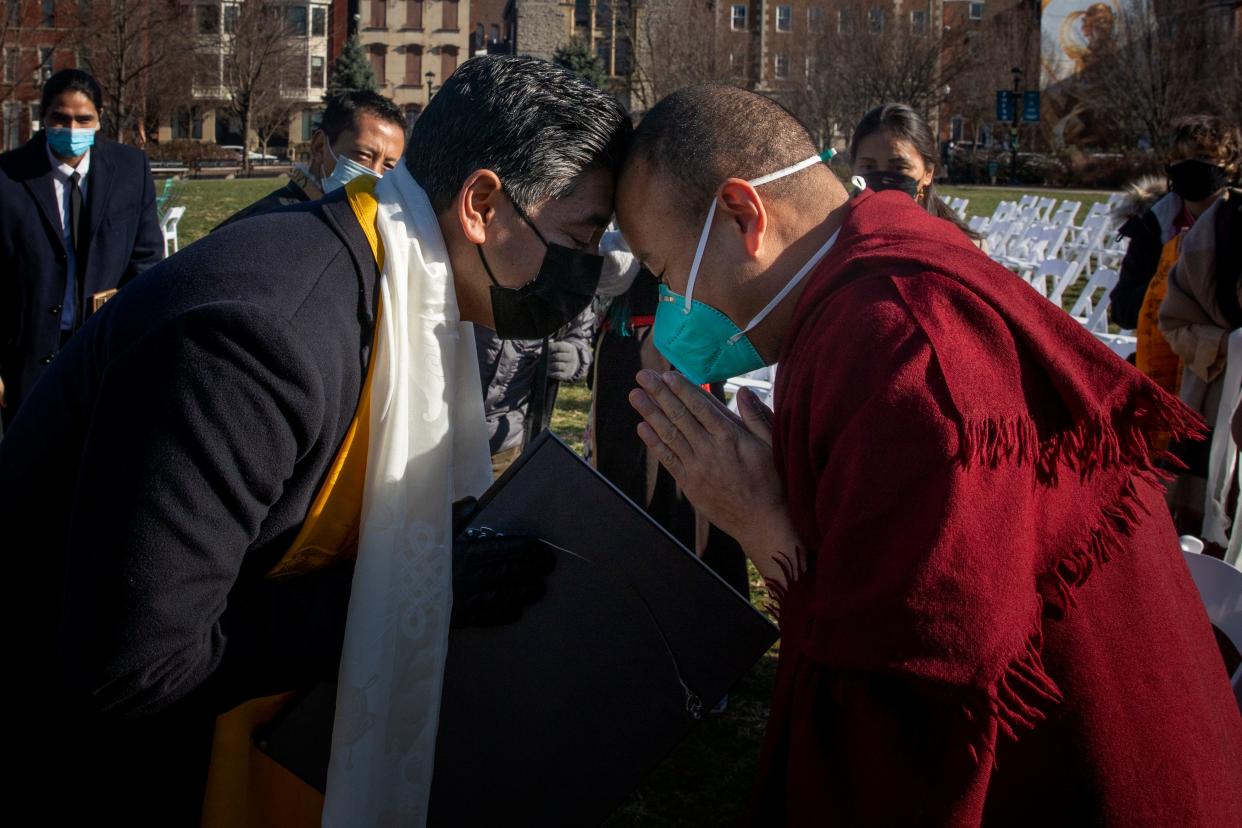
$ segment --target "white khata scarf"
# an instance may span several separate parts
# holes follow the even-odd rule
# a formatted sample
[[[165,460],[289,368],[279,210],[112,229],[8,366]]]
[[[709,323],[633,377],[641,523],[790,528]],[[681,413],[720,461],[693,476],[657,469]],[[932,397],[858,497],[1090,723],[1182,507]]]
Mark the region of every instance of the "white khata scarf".
[[[425,825],[427,816],[451,608],[452,502],[467,496],[479,496],[492,481],[480,380],[471,324],[460,321],[451,269],[440,228],[428,197],[402,164],[376,184],[377,226],[385,253],[380,285],[382,308],[371,390],[371,416],[359,546],[341,664],[323,820],[325,826]]]

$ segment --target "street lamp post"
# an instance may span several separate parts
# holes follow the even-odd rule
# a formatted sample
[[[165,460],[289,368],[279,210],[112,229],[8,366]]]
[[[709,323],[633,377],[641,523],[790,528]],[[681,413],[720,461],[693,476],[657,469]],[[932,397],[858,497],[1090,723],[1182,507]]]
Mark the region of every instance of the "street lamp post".
[[[1018,166],[1018,153],[1019,141],[1018,136],[1021,102],[1021,80],[1023,72],[1020,67],[1013,67],[1011,71],[1013,75],[1013,109],[1010,142],[1011,146],[1011,184],[1017,184]]]
[[[435,75],[434,71],[428,70],[425,74],[427,90],[428,105],[433,94],[433,79]]]

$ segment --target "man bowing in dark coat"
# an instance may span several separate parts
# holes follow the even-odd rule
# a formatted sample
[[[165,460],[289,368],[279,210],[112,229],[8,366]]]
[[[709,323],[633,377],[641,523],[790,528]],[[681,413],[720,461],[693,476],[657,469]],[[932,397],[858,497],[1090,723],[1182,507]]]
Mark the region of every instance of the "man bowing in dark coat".
[[[348,761],[331,765],[326,804],[335,824],[419,823],[428,777],[413,778],[434,746],[436,696],[419,708],[410,687],[393,687],[392,665],[406,665],[438,693],[450,599],[456,624],[505,621],[536,596],[547,553],[529,539],[512,539],[504,567],[488,567],[488,541],[454,544],[451,503],[490,481],[480,388],[468,321],[495,327],[502,336],[537,337],[552,333],[586,306],[598,278],[597,242],[611,216],[614,182],[631,126],[616,100],[563,69],[530,58],[487,56],[468,61],[445,83],[413,129],[405,161],[369,191],[353,185],[324,199],[225,227],[139,277],[88,321],[27,400],[0,447],[0,514],[12,585],[5,643],[10,665],[11,739],[23,754],[9,788],[57,824],[120,818],[125,824],[198,824],[218,715],[248,701],[339,677],[342,697],[376,712],[395,698],[406,704],[398,715],[370,717],[350,734]],[[399,730],[405,721],[429,718],[416,740]],[[357,775],[341,786],[336,769]],[[367,658],[385,663],[368,676]]]
[[[0,400],[6,425],[67,340],[99,305],[114,293],[120,283],[158,262],[163,256],[162,237],[156,216],[154,188],[147,158],[140,150],[97,139],[102,113],[102,92],[92,75],[71,68],[54,74],[43,86],[41,108],[45,128],[24,146],[0,156]]]

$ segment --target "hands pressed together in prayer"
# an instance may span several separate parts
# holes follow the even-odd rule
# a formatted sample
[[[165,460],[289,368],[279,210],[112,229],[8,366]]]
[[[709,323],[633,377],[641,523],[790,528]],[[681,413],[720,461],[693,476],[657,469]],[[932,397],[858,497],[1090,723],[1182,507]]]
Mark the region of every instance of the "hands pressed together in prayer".
[[[645,370],[636,375],[640,387],[630,393],[630,402],[645,420],[638,427],[638,435],[676,481],[702,516],[738,541],[766,580],[785,586],[786,576],[778,560],[782,557],[797,564],[799,540],[788,513],[772,453],[772,413],[748,388],[739,391],[739,417],[679,373]]]

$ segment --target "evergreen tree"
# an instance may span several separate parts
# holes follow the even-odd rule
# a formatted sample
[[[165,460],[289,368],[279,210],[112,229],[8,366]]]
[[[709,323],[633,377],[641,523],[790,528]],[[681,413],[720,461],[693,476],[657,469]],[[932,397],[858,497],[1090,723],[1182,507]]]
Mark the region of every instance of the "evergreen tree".
[[[347,41],[340,56],[334,64],[325,97],[341,92],[362,90],[379,92],[379,84],[372,67],[361,45],[356,32]]]
[[[584,38],[575,36],[557,48],[553,56],[553,63],[579,75],[601,89],[605,89],[607,82],[607,70],[602,60],[592,49],[589,41]]]

